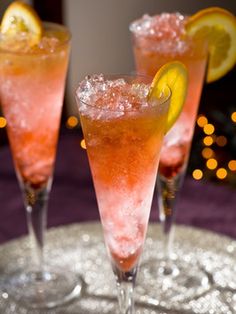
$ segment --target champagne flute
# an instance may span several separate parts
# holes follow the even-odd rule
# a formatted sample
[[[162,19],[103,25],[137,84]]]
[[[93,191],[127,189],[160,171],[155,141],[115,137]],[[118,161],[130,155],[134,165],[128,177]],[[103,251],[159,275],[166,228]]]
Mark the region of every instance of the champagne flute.
[[[187,67],[189,74],[189,85],[185,104],[180,116],[173,127],[167,134],[164,139],[160,157],[159,172],[157,180],[157,191],[160,221],[163,232],[163,250],[158,259],[149,262],[150,278],[155,273],[158,280],[159,287],[158,292],[161,296],[162,301],[177,300],[181,302],[185,298],[189,298],[206,291],[209,287],[209,282],[205,272],[201,271],[196,261],[191,262],[191,260],[181,252],[173,252],[174,226],[176,211],[176,203],[186,171],[200,98],[205,75],[208,53],[206,41],[187,36],[184,32],[184,25],[187,18],[179,13],[164,13],[153,17],[145,15],[140,19],[131,23],[130,28],[132,36],[134,54],[137,72],[140,74],[154,76],[156,72],[164,63],[175,60],[181,61]]]
[[[133,294],[140,256],[143,248],[147,228],[158,164],[160,150],[166,122],[170,93],[160,101],[147,101],[147,93],[150,87],[140,83],[145,77],[133,76],[105,76],[101,74],[88,77],[81,82],[77,90],[77,102],[91,170],[107,249],[116,281],[118,293],[119,313],[124,314],[133,314]]]
[[[80,284],[72,273],[53,266],[45,265],[44,242],[44,237],[47,215],[47,208],[52,182],[62,107],[70,47],[70,33],[64,26],[52,23],[43,23],[43,36],[39,44],[31,48],[25,33],[20,33],[12,39],[2,36],[0,44],[0,95],[3,112],[7,120],[7,130],[16,173],[23,196],[29,232],[33,247],[32,256],[27,269],[17,270],[22,265],[16,265],[16,273],[9,277],[4,285],[9,296],[29,307],[36,308],[52,307],[62,304],[80,293]]]

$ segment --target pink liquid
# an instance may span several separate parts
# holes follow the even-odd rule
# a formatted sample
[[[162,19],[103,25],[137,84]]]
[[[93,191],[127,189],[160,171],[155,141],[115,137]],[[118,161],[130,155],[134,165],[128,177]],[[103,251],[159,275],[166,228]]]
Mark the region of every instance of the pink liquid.
[[[100,82],[102,87],[101,91],[87,99],[89,106],[84,111],[79,107],[81,119],[89,160],[94,182],[100,214],[104,231],[105,240],[113,261],[121,271],[128,271],[135,266],[141,253],[146,233],[157,169],[160,150],[167,113],[167,107],[163,105],[163,112],[160,106],[150,107],[146,101],[146,97],[138,97],[136,92],[131,92],[132,86],[128,82],[117,87],[109,83],[104,84]],[[81,100],[81,86],[77,93]]]
[[[185,18],[178,14],[162,14],[162,15],[151,17],[146,16],[132,24],[131,29],[133,33],[133,46],[136,65],[138,73],[154,76],[158,69],[167,62],[178,60],[185,64],[189,73],[189,85],[186,99],[182,113],[172,129],[165,138],[162,150],[160,161],[159,172],[165,177],[170,178],[176,175],[183,170],[186,165],[188,159],[194,128],[198,108],[204,79],[207,57],[207,52],[205,43],[199,42],[194,42],[191,38],[187,38],[184,29]]]
[[[7,120],[7,129],[11,148],[16,169],[20,179],[34,187],[39,187],[47,182],[52,173],[55,158],[61,112],[63,102],[65,79],[67,67],[69,50],[69,43],[64,44],[66,34],[64,28],[52,30],[51,28],[45,36],[55,36],[48,39],[42,39],[46,42],[43,49],[36,48],[22,52],[21,47],[15,52],[8,52],[0,49],[0,68],[1,72],[0,77],[0,94],[1,102],[4,114]]]
[[[172,128],[164,138],[161,154],[159,167],[159,171],[165,178],[170,178],[176,175],[183,170],[183,168],[186,164],[191,144],[193,131],[192,124],[190,120],[187,115],[181,114],[178,120]]]

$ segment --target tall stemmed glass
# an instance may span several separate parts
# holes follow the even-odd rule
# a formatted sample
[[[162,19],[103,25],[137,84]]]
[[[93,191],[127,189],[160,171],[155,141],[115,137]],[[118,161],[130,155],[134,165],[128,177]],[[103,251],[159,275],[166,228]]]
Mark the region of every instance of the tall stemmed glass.
[[[2,37],[0,44],[0,95],[3,111],[7,121],[7,131],[17,176],[23,196],[26,211],[28,227],[33,246],[33,259],[29,262],[29,266],[19,273],[16,264],[16,273],[6,283],[6,289],[9,296],[31,307],[52,307],[63,302],[78,293],[79,289],[70,275],[54,268],[52,272],[44,261],[44,233],[46,225],[47,206],[52,183],[53,173],[63,100],[66,74],[67,70],[70,46],[70,33],[65,27],[51,23],[43,23],[44,33],[39,46],[29,47],[26,34],[18,34],[17,38]]]
[[[201,292],[208,288],[208,280],[204,273],[195,265],[189,261],[185,262],[182,253],[176,256],[172,250],[172,243],[174,236],[173,224],[175,220],[176,208],[176,202],[183,180],[188,161],[194,129],[196,116],[199,104],[202,87],[204,81],[207,59],[207,45],[205,41],[191,38],[187,36],[184,30],[184,25],[187,18],[178,13],[169,14],[165,13],[152,17],[145,15],[139,20],[133,22],[130,26],[130,30],[132,34],[133,48],[137,72],[140,74],[154,76],[156,72],[163,64],[172,60],[178,60],[185,64],[189,73],[189,85],[186,100],[181,114],[174,126],[167,134],[164,139],[160,160],[159,171],[157,182],[157,189],[160,219],[162,225],[164,248],[159,260],[150,262],[150,270],[151,274],[158,273],[156,277],[160,279],[160,284],[163,289],[159,289],[159,293],[163,293],[162,300],[167,300],[167,302],[172,298],[177,300],[181,300],[185,297],[189,297]]]
[[[95,187],[96,194],[106,245],[116,279],[118,292],[119,310],[121,314],[128,314],[133,313],[133,293],[140,256],[143,248],[148,222],[156,176],[160,151],[168,109],[170,95],[159,101],[148,102],[146,97],[149,87],[139,83],[145,78],[136,76],[112,76],[94,75],[80,83],[77,93],[77,102],[91,170]]]

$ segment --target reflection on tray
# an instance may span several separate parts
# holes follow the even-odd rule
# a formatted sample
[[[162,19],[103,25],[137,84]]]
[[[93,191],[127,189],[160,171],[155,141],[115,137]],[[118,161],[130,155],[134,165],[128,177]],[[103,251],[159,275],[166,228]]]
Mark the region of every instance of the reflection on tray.
[[[7,276],[15,271],[16,267],[23,268],[27,263],[30,250],[28,238],[24,238],[10,242],[0,247],[0,266],[1,284],[0,313],[15,314],[70,314],[75,313],[92,314],[115,313],[117,302],[115,284],[112,272],[107,257],[100,225],[95,223],[93,224],[78,224],[52,229],[47,233],[47,246],[46,250],[47,262],[52,265],[62,267],[73,272],[76,278],[82,274],[83,286],[81,297],[63,307],[50,310],[32,311],[20,306],[4,293],[3,282]],[[136,296],[136,314],[151,314],[155,313],[182,314],[196,313],[210,314],[234,313],[236,309],[236,302],[234,296],[236,289],[235,267],[236,263],[236,241],[229,238],[201,230],[180,226],[176,226],[176,243],[175,250],[179,250],[188,259],[198,264],[208,277],[209,286],[193,299],[182,299],[181,302],[174,301],[169,304],[165,304],[156,298],[157,287],[155,281],[144,284],[147,275],[145,270],[146,266],[151,264],[150,260],[156,260],[162,244],[159,240],[161,233],[158,225],[150,224],[144,252],[142,258],[139,275],[137,279]]]

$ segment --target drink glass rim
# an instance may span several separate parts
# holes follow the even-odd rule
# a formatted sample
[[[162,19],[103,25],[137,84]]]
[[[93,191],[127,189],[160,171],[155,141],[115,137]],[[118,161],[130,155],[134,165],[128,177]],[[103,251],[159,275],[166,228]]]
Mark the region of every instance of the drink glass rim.
[[[41,50],[33,51],[32,50],[26,51],[14,51],[14,49],[5,49],[4,47],[0,47],[0,54],[2,53],[6,53],[11,55],[24,56],[34,56],[49,55],[54,53],[61,49],[63,47],[69,44],[71,40],[71,33],[68,27],[62,24],[53,22],[43,21],[42,24],[45,29],[49,28],[56,29],[61,29],[66,35],[65,39],[59,42],[53,50],[46,50],[39,51]],[[5,36],[0,33],[0,42],[1,40],[1,36]],[[22,34],[24,33],[19,33]]]
[[[139,74],[103,74],[103,77],[107,79],[110,78],[114,80],[115,78],[119,79],[124,78],[137,78],[144,79],[139,81],[140,83],[145,84],[151,84],[153,78],[151,76]],[[84,105],[88,106],[87,107],[102,111],[117,112],[127,112],[125,113],[137,112],[140,110],[138,109],[132,109],[134,108],[124,110],[122,109],[116,109],[108,108],[98,107],[95,105],[85,101],[80,98],[77,93],[79,87],[76,88],[75,95],[77,100]],[[145,101],[149,104],[154,104],[151,106],[143,107],[142,110],[147,110],[151,108],[156,108],[154,107],[163,105],[169,101],[171,97],[172,93],[171,88],[167,85],[166,87],[167,95],[164,95],[158,99],[149,100]],[[145,78],[146,82],[143,81]]]

